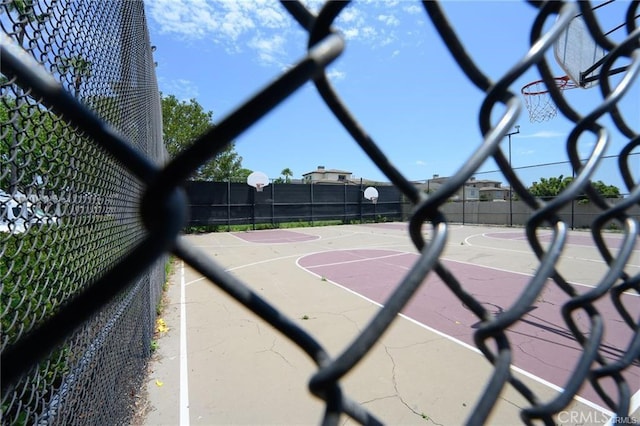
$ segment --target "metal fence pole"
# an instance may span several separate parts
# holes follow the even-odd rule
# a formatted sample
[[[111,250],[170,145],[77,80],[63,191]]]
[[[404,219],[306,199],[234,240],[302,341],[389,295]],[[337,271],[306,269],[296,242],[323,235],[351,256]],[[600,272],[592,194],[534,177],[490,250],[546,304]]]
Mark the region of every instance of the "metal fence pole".
[[[344,204],[343,202],[344,212],[344,216],[343,223],[347,223],[348,218],[347,217],[347,183],[345,183],[343,187],[343,191],[344,197],[343,195]]]
[[[313,183],[310,183],[310,201],[311,199],[310,208],[310,221],[313,226],[314,222],[314,198]]]
[[[359,207],[359,211],[360,223],[363,223],[363,209],[362,205],[363,193],[363,182],[361,177],[360,179],[359,196],[358,201]]]
[[[465,222],[465,215],[466,197],[466,185],[463,185],[462,190],[463,197],[462,202],[462,223],[464,226]]]
[[[252,210],[251,208],[252,214],[252,226],[253,230],[256,230],[256,219],[255,215],[256,197],[256,190],[252,190],[250,189],[252,196],[251,195],[252,201]]]

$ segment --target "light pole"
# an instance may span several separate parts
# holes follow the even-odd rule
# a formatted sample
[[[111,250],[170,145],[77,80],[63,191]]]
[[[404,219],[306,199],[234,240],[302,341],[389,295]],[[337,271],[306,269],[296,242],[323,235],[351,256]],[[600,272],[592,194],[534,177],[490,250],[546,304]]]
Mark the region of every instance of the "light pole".
[[[512,164],[511,157],[511,136],[520,133],[520,125],[515,125],[516,131],[507,134],[508,138],[508,158],[510,169]],[[513,184],[509,183],[509,203],[510,227],[514,226],[513,225],[513,221],[512,198],[512,185]]]

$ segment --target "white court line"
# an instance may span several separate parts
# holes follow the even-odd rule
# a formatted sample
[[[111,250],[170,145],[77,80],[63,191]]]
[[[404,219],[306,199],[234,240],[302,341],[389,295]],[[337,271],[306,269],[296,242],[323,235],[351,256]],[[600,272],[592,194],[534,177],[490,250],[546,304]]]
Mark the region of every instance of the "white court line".
[[[511,234],[514,232],[504,231],[500,231],[498,232],[493,232],[483,233],[482,236],[486,238],[491,239],[503,241],[528,241],[528,237],[525,235],[515,238],[501,238],[495,237],[489,234]],[[567,241],[566,246],[583,247],[596,247],[592,244],[583,244]],[[553,237],[553,232],[549,232],[547,233],[535,234],[539,237]],[[609,236],[608,240],[611,241],[615,240],[618,241],[622,241],[625,239],[612,236]],[[640,249],[635,248],[631,251],[639,251]],[[607,238],[604,236],[605,242],[607,242]],[[578,236],[583,236],[585,235],[575,234]],[[568,234],[569,239],[572,234]],[[591,234],[586,234],[587,236],[591,236]]]
[[[280,245],[285,244],[308,243],[315,242],[319,241],[323,239],[321,235],[308,233],[303,232],[289,231],[297,234],[315,237],[314,239],[298,241],[285,241],[281,242],[259,241],[254,241],[246,240],[239,236],[234,233],[230,233],[233,237],[247,244],[264,245]],[[254,232],[269,231],[287,231],[289,230],[275,229],[273,230],[266,230],[244,231],[248,233]]]
[[[298,254],[279,257],[245,264],[227,269],[227,271],[231,271],[289,258],[297,257],[295,264],[306,272],[320,278],[321,276],[299,265],[299,260],[306,256],[319,253],[356,250],[361,249],[370,249],[379,245],[363,246],[350,248],[338,249],[330,249],[314,252],[307,253],[302,255]],[[477,348],[410,318],[402,314],[398,314],[403,318],[412,322],[419,326],[445,338],[461,346],[480,354],[482,354]],[[524,375],[529,378],[559,392],[563,392],[562,388],[528,372],[512,365],[511,370]],[[611,411],[579,396],[575,396],[575,400],[587,406],[597,410],[607,415],[612,415]],[[383,306],[378,303],[337,283],[327,280],[332,284],[345,290],[365,300],[378,306]],[[640,405],[640,390],[631,398],[631,412],[635,411]],[[187,389],[186,400],[187,419],[186,423],[180,423],[188,425],[188,382],[183,388]],[[188,285],[206,279],[206,277],[202,277],[185,284]],[[348,236],[337,236],[326,238],[325,240],[346,238]],[[404,254],[417,254],[411,251],[404,252],[399,250],[398,256]],[[524,275],[532,275],[505,270],[505,272],[516,273]],[[186,341],[185,343],[185,372],[186,370]],[[443,259],[461,263],[467,263],[449,259]],[[393,243],[383,245],[393,246],[397,244]],[[182,272],[184,275],[184,264],[182,264]],[[486,266],[482,266],[492,269],[500,269]],[[318,240],[305,241],[308,242],[317,242]],[[495,250],[495,247],[486,247]],[[480,236],[483,234],[477,234],[473,236]],[[186,335],[186,324],[185,326],[185,337]],[[516,252],[516,250],[506,250]],[[359,234],[360,232],[351,234]],[[246,243],[247,241],[241,240]]]
[[[394,254],[375,257],[369,258],[363,258],[352,260],[335,262],[323,264],[315,265],[311,265],[305,268],[316,268],[330,266],[334,266],[355,263],[362,262],[373,261],[395,257],[401,256],[407,254],[411,254],[413,253],[400,252]],[[334,251],[329,251],[330,254]],[[370,248],[366,250],[371,250]],[[306,255],[302,257],[306,257]]]
[[[180,282],[181,282],[180,303],[180,404],[179,408],[180,426],[187,426],[190,424],[189,403],[188,375],[187,344],[186,310],[185,283],[185,274],[184,261],[181,261]]]
[[[401,313],[397,315],[418,326],[436,334],[452,342],[483,356],[482,352],[477,348],[418,321]],[[564,392],[563,388],[518,367],[512,365],[510,369],[527,377],[560,393]],[[576,395],[573,399],[589,407],[597,410],[611,417],[615,413],[583,397]],[[379,307],[383,307],[383,305],[365,296],[335,282],[325,278],[326,281],[346,291],[371,303]],[[311,274],[319,278],[324,278],[319,275],[301,266],[296,261],[296,265]],[[633,406],[631,412],[635,411]]]
[[[468,236],[464,239],[464,243],[472,247],[485,248],[498,251],[503,251],[515,253],[532,254],[534,253],[529,250],[520,250],[503,248],[483,245],[471,243],[469,239],[477,237],[493,238],[482,233],[483,234],[476,234]],[[564,257],[576,260],[581,261],[596,263],[606,264],[605,260],[595,259],[591,259],[572,256],[566,256]],[[639,265],[628,263],[627,266],[634,267],[640,267]],[[510,241],[506,239],[502,241]],[[585,245],[580,247],[586,247]]]
[[[371,250],[373,246],[375,248],[388,246],[393,247],[398,245],[394,243],[389,243],[387,244],[378,244],[370,246],[362,247],[338,249],[329,248],[329,249],[307,253],[302,255],[298,253],[291,255],[281,256],[269,259],[258,261],[248,263],[225,269],[226,272],[236,271],[237,270],[273,262],[290,258],[300,258],[305,256],[323,253],[339,251],[368,250]],[[205,277],[201,277],[185,283],[187,286],[208,279]],[[399,252],[399,254],[408,254],[414,252],[407,252],[398,250],[394,250]],[[392,250],[391,248],[386,250]]]

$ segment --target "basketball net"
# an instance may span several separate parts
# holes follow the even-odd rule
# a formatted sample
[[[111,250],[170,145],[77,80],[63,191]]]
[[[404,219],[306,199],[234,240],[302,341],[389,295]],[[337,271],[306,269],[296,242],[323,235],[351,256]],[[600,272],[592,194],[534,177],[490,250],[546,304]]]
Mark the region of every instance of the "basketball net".
[[[379,198],[375,197],[372,197],[371,200],[373,204],[377,204],[377,199]]]
[[[533,82],[529,83],[522,87],[521,92],[524,98],[529,115],[530,122],[545,122],[550,120],[557,115],[557,107],[550,95],[544,80],[538,80]],[[559,90],[566,90],[578,87],[568,76],[554,78],[554,82]]]
[[[255,187],[257,192],[262,192],[263,190],[263,184],[261,183],[256,183],[256,186]]]

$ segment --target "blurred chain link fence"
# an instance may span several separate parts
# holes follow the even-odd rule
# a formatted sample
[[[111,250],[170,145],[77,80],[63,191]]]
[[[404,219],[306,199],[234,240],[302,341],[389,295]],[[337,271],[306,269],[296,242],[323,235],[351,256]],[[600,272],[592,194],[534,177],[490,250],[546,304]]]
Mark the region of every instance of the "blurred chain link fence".
[[[624,370],[640,358],[640,328],[620,298],[623,292],[640,293],[638,277],[628,267],[638,236],[638,222],[628,211],[640,201],[640,190],[630,170],[629,157],[640,141],[637,117],[628,117],[617,108],[621,98],[638,94],[628,91],[640,72],[640,32],[635,23],[639,2],[630,2],[624,17],[626,40],[615,44],[602,33],[588,2],[531,3],[539,11],[531,27],[531,48],[498,82],[489,79],[467,53],[437,2],[422,3],[428,16],[466,77],[486,95],[477,117],[485,140],[468,158],[461,158],[458,172],[428,196],[386,159],[382,150],[352,116],[324,74],[324,68],[342,53],[345,41],[330,27],[347,3],[329,1],[316,16],[295,0],[282,4],[310,36],[306,55],[170,162],[163,163],[159,100],[141,1],[3,0],[1,20],[2,90],[2,244],[2,401],[3,423],[126,423],[148,354],[155,306],[162,281],[161,259],[170,251],[289,338],[319,366],[309,384],[311,392],[326,403],[323,424],[337,424],[344,414],[361,423],[375,424],[381,421],[341,391],[340,380],[369,352],[428,274],[434,272],[479,319],[474,342],[495,369],[468,419],[468,424],[484,424],[505,386],[512,386],[531,404],[521,410],[522,421],[555,424],[555,415],[568,405],[582,384],[590,382],[613,412],[627,417],[637,384],[628,382]],[[341,125],[415,207],[410,220],[410,236],[421,256],[369,324],[340,355],[332,358],[319,341],[178,235],[186,222],[184,185],[190,174],[310,79]],[[532,210],[525,228],[532,252],[540,259],[534,277],[515,303],[497,317],[488,312],[440,260],[448,234],[448,218],[441,207],[492,156],[520,201]],[[522,113],[522,101],[509,86],[533,66],[547,83],[559,113],[575,124],[565,143],[576,179],[557,198],[543,201],[531,195],[510,166],[501,143]],[[573,299],[561,307],[561,314],[583,352],[561,394],[544,402],[510,371],[512,351],[506,331],[527,312],[547,285],[556,285]],[[625,59],[630,65],[616,89],[600,79],[604,102],[584,117],[574,110],[555,86],[545,54],[575,14],[582,13],[593,37],[611,52],[611,59],[603,64],[604,76],[616,60]],[[584,193],[599,213],[590,225],[594,244],[609,268],[596,287],[581,295],[554,267],[561,259],[569,225],[556,214]],[[629,141],[619,153],[618,167],[630,194],[614,206],[592,189],[589,183],[610,140],[610,129],[599,123],[606,114]],[[617,359],[602,355],[604,322],[593,301],[610,297],[632,337]],[[615,221],[625,238],[614,257],[601,234]],[[580,159],[577,152],[578,138],[588,133],[597,141],[589,159]],[[549,244],[537,241],[536,230],[548,227],[554,236]],[[573,321],[578,314],[589,319],[590,329],[584,330]],[[428,221],[431,239],[425,242],[420,228]],[[616,385],[612,395],[601,388],[603,380]]]
[[[92,140],[82,128],[63,119],[67,115],[46,106],[28,86],[17,83],[15,74],[2,70],[0,108],[1,137],[0,200],[0,280],[2,287],[2,339],[3,367],[2,424],[127,424],[141,385],[150,351],[157,305],[164,280],[164,266],[162,256],[127,283],[127,287],[70,329],[66,326],[65,337],[41,352],[48,354],[28,370],[21,371],[17,381],[7,379],[5,353],[35,329],[51,321],[55,328],[62,307],[92,286],[108,270],[119,267],[119,263],[146,234],[138,212],[145,184]],[[0,0],[0,22],[3,32],[1,61],[7,63],[6,50],[10,44],[19,48],[51,76],[75,99],[88,107],[149,159],[160,164],[164,158],[159,96],[142,1]]]

